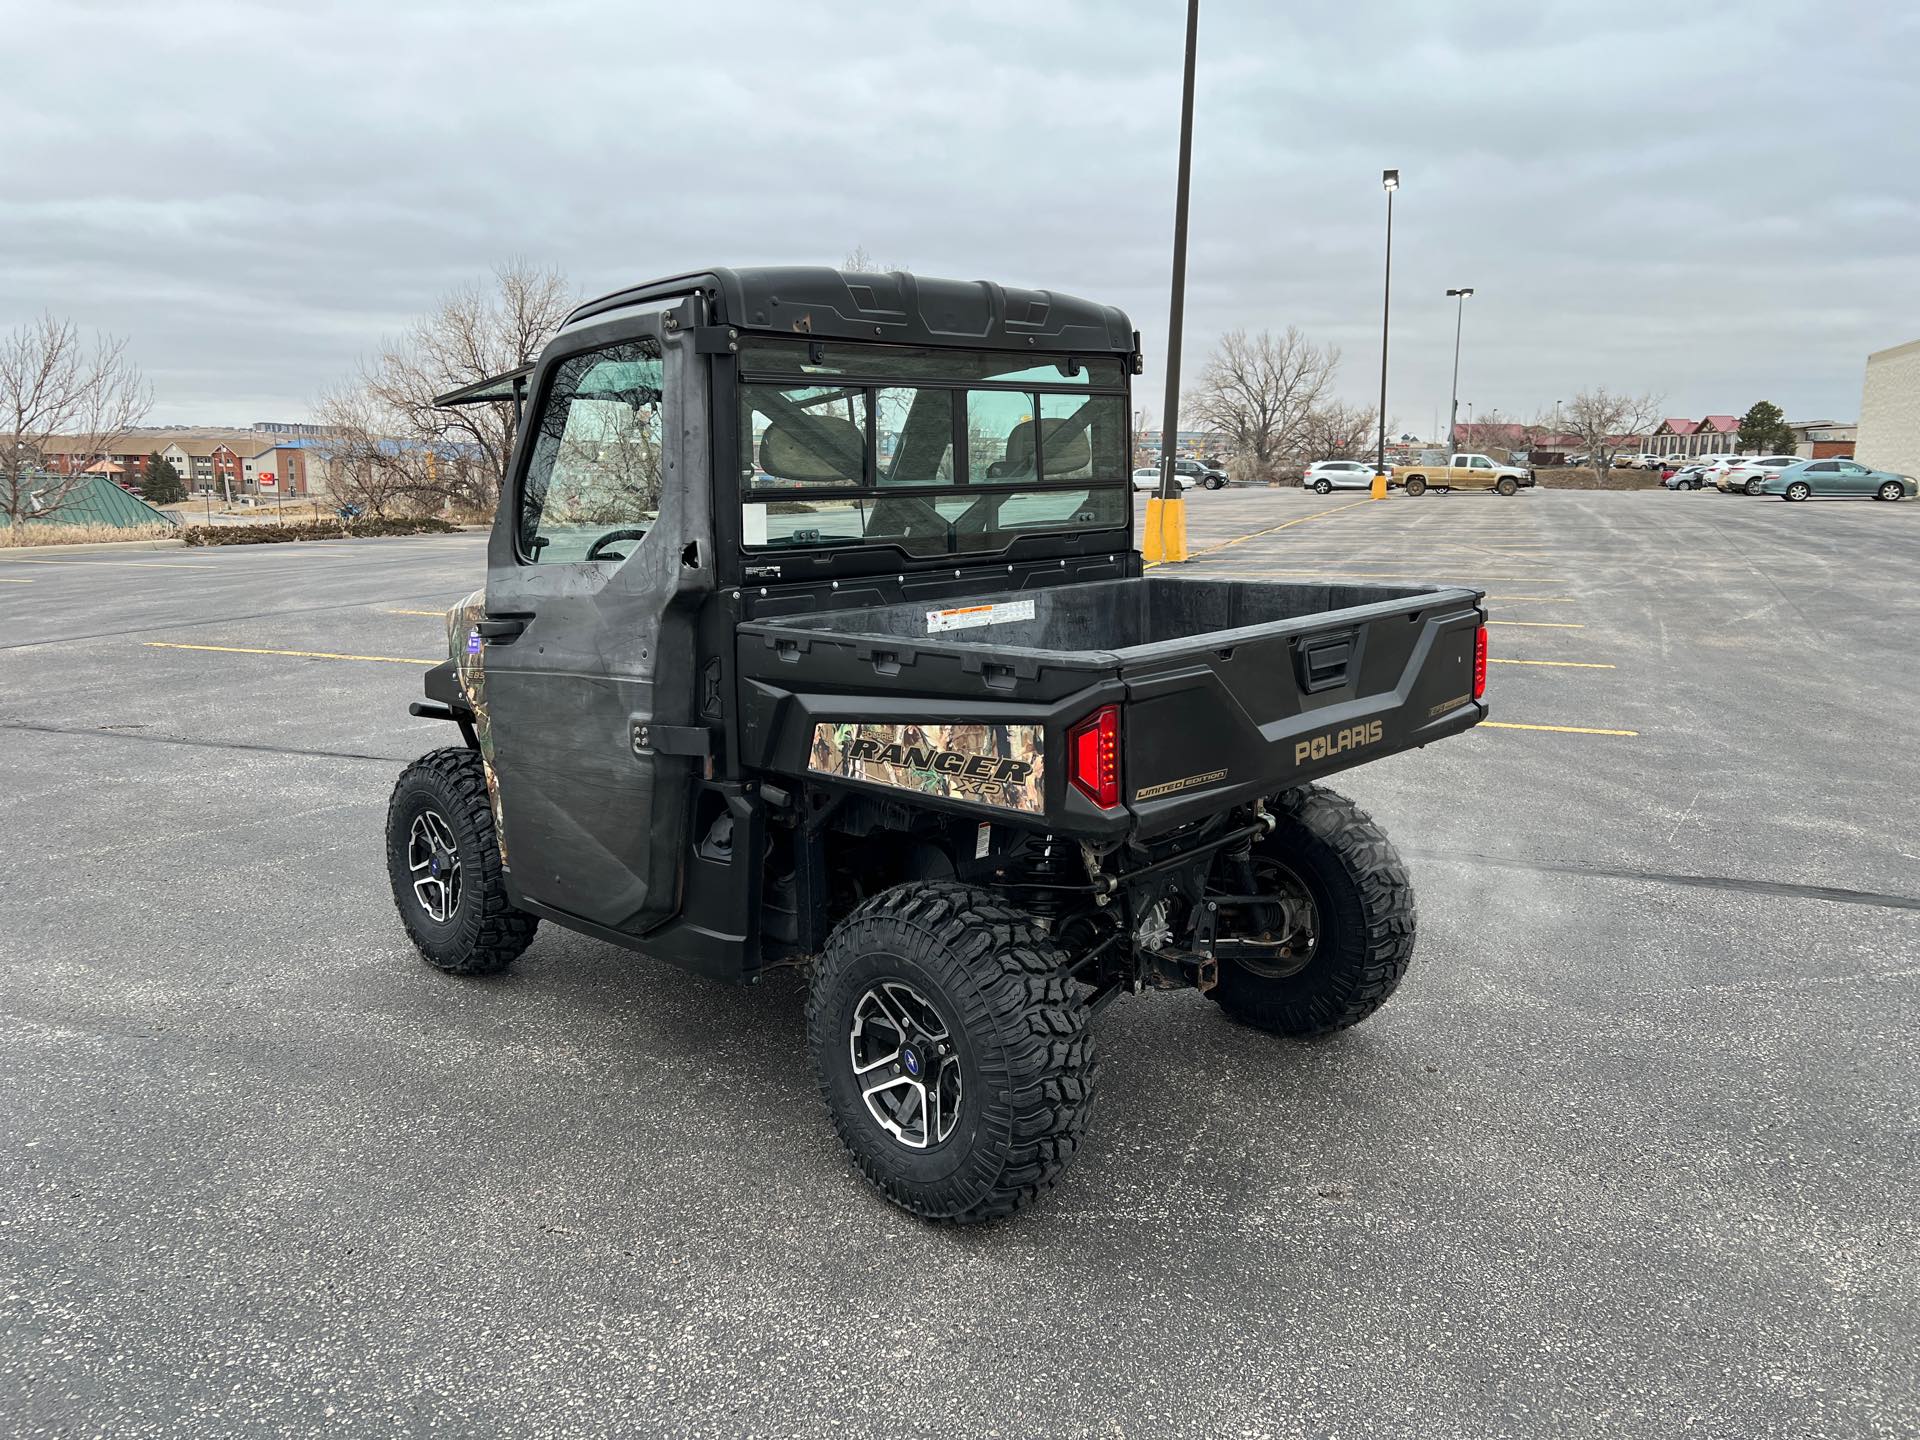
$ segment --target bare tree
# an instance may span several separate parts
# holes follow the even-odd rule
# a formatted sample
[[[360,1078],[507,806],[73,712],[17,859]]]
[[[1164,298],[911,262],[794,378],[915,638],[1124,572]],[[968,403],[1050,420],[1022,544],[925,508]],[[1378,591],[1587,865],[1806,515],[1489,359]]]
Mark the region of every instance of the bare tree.
[[[570,287],[559,271],[516,260],[496,268],[491,289],[474,284],[452,292],[398,340],[387,342],[359,378],[368,403],[358,418],[379,420],[390,437],[404,443],[430,475],[429,485],[455,504],[485,512],[497,503],[512,445],[515,414],[509,400],[445,410],[432,406],[433,397],[531,363],[557,331],[575,302]]]
[[[1298,458],[1310,462],[1327,459],[1357,460],[1373,458],[1376,454],[1378,433],[1378,407],[1370,405],[1351,405],[1338,401],[1327,401],[1310,411],[1301,425]],[[1391,419],[1387,428],[1390,433],[1398,427]]]
[[[152,390],[126,353],[126,341],[103,333],[87,344],[74,324],[48,313],[0,338],[0,510],[12,521],[52,516],[77,499],[88,485],[87,467],[116,451],[127,431],[142,418],[152,403]],[[55,471],[55,446],[63,458]]]
[[[1617,394],[1601,387],[1578,393],[1563,409],[1564,432],[1577,436],[1597,478],[1604,480],[1615,455],[1630,446],[1641,446],[1662,417],[1664,398],[1651,392],[1638,395]]]
[[[874,260],[863,246],[857,246],[846,254],[840,268],[848,272],[861,273],[885,273],[895,271],[911,272],[911,267],[904,264],[883,264]]]
[[[1266,330],[1251,338],[1239,328],[1223,336],[1207,363],[1198,387],[1187,397],[1184,408],[1192,423],[1227,436],[1241,465],[1255,478],[1270,478],[1280,458],[1301,453],[1308,418],[1322,403],[1340,362],[1337,346],[1316,346],[1291,325],[1278,338]]]

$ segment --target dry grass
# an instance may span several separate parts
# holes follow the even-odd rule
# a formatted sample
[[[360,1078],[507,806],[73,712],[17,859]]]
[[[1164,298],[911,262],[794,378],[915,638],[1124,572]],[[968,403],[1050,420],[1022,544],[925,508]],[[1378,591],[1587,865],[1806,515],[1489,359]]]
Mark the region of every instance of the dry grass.
[[[178,531],[173,525],[161,523],[124,527],[101,524],[65,524],[49,522],[0,526],[0,549],[49,545],[104,543],[137,540],[177,538]]]

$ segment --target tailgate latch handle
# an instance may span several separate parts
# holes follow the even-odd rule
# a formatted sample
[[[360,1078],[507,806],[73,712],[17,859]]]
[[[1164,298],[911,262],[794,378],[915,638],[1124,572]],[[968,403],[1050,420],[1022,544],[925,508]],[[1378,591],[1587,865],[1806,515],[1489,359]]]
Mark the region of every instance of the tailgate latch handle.
[[[1313,637],[1296,642],[1294,658],[1297,678],[1304,693],[1315,693],[1345,685],[1354,647],[1351,631],[1336,635]]]

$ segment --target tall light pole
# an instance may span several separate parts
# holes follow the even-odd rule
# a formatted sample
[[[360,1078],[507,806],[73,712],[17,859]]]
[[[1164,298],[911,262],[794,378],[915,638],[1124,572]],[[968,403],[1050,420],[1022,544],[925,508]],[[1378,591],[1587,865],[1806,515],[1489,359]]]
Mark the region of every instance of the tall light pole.
[[[1454,433],[1457,428],[1458,396],[1458,376],[1464,304],[1464,298],[1475,294],[1473,287],[1450,288],[1446,291],[1447,297],[1457,297],[1456,340],[1450,410],[1449,447],[1457,443]]]
[[[1387,398],[1387,374],[1391,273],[1391,242],[1393,197],[1399,186],[1399,170],[1385,168],[1382,173],[1382,184],[1387,196],[1385,280],[1383,287],[1383,327],[1378,444],[1376,463],[1376,475],[1385,475],[1385,441]]]
[[[1160,464],[1159,504],[1149,504],[1146,559],[1187,560],[1183,504],[1174,467],[1177,447],[1191,149],[1199,0],[1189,0],[1187,21],[1168,336],[1169,349]]]

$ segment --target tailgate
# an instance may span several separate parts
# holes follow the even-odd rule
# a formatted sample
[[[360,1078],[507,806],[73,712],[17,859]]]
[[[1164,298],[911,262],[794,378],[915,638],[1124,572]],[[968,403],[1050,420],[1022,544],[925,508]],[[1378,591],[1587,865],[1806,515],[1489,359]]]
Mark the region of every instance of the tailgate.
[[[1475,639],[1485,620],[1482,591],[1449,587],[1334,609],[1282,621],[1121,652],[1127,699],[1121,734],[1124,793],[1142,831],[1150,834],[1216,813],[1219,809],[1462,731],[1486,717],[1486,706],[1474,699]],[[1348,599],[1364,593],[1365,587],[1341,587]]]

